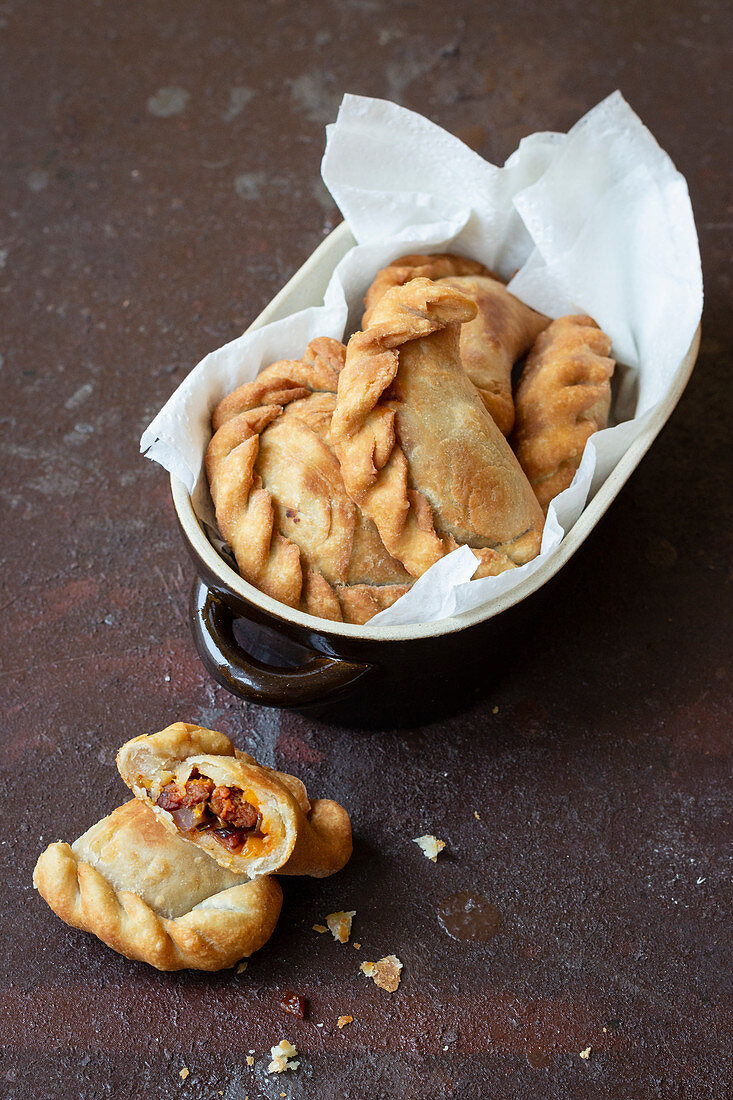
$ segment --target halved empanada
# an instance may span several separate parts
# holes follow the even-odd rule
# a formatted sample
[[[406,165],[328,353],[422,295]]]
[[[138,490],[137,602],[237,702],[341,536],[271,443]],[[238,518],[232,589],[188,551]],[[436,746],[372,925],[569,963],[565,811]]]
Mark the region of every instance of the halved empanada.
[[[389,290],[373,308],[369,326],[349,341],[330,430],[347,490],[366,515],[373,519],[386,547],[416,578],[457,545],[470,545],[479,562],[477,577],[499,573],[530,560],[539,552],[544,516],[518,463],[462,367],[459,351],[459,325],[476,317],[476,303],[451,286],[419,278]]]
[[[611,399],[610,381],[616,364],[609,356],[612,341],[589,316],[577,315],[556,319],[537,339],[523,369],[515,397],[516,423],[512,442],[518,458],[542,507],[546,511],[552,499],[570,485],[580,463],[585,445],[590,436],[607,425]]]
[[[253,876],[274,873],[323,877],[342,869],[352,852],[350,819],[345,809],[329,799],[309,801],[303,786],[295,778],[258,765],[249,755],[238,753],[225,735],[194,725],[177,723],[156,734],[137,737],[123,745],[116,758],[120,774],[133,793],[148,806],[165,827],[200,848],[222,866],[235,873]]]
[[[374,307],[387,290],[418,277],[426,277],[435,281],[446,282],[460,290],[477,304],[477,316],[461,325],[460,350],[463,366],[468,376],[477,388],[486,407],[505,437],[511,433],[514,418],[511,378],[513,363],[526,352],[537,336],[549,323],[549,318],[534,311],[511,294],[500,279],[481,264],[453,254],[411,255],[402,257],[378,273],[365,298],[366,309],[361,326],[367,328]]]
[[[361,514],[345,490],[339,464],[331,447],[330,430],[339,370],[346,350],[337,341],[325,338],[312,341],[302,361],[283,361],[266,368],[255,381],[241,387],[222,401],[211,419],[216,430],[206,454],[206,468],[219,527],[234,553],[241,575],[263,591],[286,604],[332,620],[362,623],[405,593],[412,581],[402,565],[388,554],[373,523]]]
[[[94,825],[70,846],[60,841],[50,845],[38,859],[32,881],[54,912],[67,924],[92,933],[119,954],[148,963],[161,970],[195,969],[214,970],[226,968],[262,947],[274,930],[282,903],[282,892],[275,878],[264,876],[251,882],[247,876],[227,871],[203,852],[162,826],[142,801],[131,800]]]

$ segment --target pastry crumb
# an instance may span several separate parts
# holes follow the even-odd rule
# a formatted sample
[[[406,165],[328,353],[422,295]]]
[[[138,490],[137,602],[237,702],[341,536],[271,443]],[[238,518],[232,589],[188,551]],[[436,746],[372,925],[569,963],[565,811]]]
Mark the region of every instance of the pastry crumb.
[[[300,1065],[300,1061],[296,1059],[297,1051],[294,1045],[284,1038],[280,1043],[271,1048],[271,1054],[272,1060],[268,1066],[267,1072],[270,1074],[288,1071],[295,1071]]]
[[[362,944],[358,942],[354,941],[352,944],[353,948],[357,950],[361,950]]]
[[[353,1016],[349,1015],[343,1015],[338,1017],[337,1021],[337,1025],[339,1029],[343,1029],[347,1025],[353,1022]]]
[[[180,1077],[184,1082],[188,1077],[190,1073],[188,1068],[184,1066],[179,1072]]]
[[[325,925],[319,924],[313,924],[311,929],[318,933],[325,933],[329,930]]]
[[[356,911],[337,911],[326,916],[326,923],[334,938],[337,942],[344,943],[348,942],[350,936],[353,917],[356,915]]]
[[[251,1055],[247,1055],[246,1057],[246,1061],[247,1065],[251,1067],[255,1065],[255,1060],[253,1056]]]
[[[365,962],[360,965],[360,971],[367,977],[372,978],[377,986],[389,992],[396,991],[400,983],[403,964],[394,954],[380,959],[377,963]]]
[[[499,708],[498,706],[494,706],[492,709],[492,713],[495,715],[499,713]]]
[[[474,816],[476,820],[481,820],[480,815],[478,811],[474,810]]]
[[[433,862],[437,862],[438,854],[447,846],[445,842],[432,835],[425,835],[414,839],[414,842],[420,847],[426,857]]]
[[[579,1057],[584,1060],[589,1060],[591,1053],[592,1048],[589,1046],[583,1050],[579,1053]]]
[[[243,960],[238,964],[236,973],[239,975],[245,972],[248,966],[248,960]]]

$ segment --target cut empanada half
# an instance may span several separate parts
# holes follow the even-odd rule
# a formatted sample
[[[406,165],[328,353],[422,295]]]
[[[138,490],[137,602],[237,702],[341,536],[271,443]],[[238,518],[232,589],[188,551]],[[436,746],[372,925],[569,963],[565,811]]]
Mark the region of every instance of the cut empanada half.
[[[331,443],[330,430],[339,370],[346,350],[336,341],[324,338],[311,342],[302,361],[281,361],[265,369],[254,382],[242,386],[218,405],[212,419],[215,431],[206,455],[206,469],[220,532],[232,548],[241,575],[260,590],[290,606],[330,620],[363,623],[400,597],[412,582],[403,566],[388,553],[374,524],[360,512],[347,493]]]
[[[388,291],[372,309],[369,326],[350,338],[330,430],[346,487],[351,497],[376,526],[387,549],[416,578],[458,545],[469,546],[478,560],[477,576],[495,575],[530,560],[539,552],[544,515],[513,453],[462,367],[459,349],[460,325],[474,320],[478,309],[472,300],[452,286],[419,277]]]
[[[123,745],[117,756],[118,769],[125,783],[167,829],[198,848],[233,873],[253,877],[274,873],[323,877],[342,869],[353,851],[349,815],[338,803],[325,799],[309,801],[304,787],[296,778],[259,765],[249,755],[238,753],[225,735],[191,724],[177,723],[158,733],[137,737]]]
[[[118,953],[166,971],[187,968],[212,971],[229,967],[264,946],[275,928],[282,904],[282,892],[276,879],[266,876],[252,880],[245,874],[234,874],[163,826],[142,801],[133,799],[100,820],[71,845],[60,841],[50,845],[38,859],[33,877],[34,885],[53,911],[67,924],[92,933]]]
[[[593,434],[607,426],[611,400],[611,380],[616,362],[610,357],[611,341],[591,317],[584,315],[570,315],[555,320],[537,339],[526,361],[516,391],[516,423],[512,442],[519,461],[544,511],[555,497],[571,484],[580,463],[586,443]]]

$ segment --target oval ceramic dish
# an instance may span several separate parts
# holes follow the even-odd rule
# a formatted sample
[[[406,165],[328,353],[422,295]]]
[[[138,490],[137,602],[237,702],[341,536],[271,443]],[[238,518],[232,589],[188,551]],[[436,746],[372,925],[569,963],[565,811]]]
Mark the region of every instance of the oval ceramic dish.
[[[686,385],[697,357],[700,335],[699,327],[687,353],[679,364],[667,395],[654,409],[646,425],[586,507],[555,553],[531,576],[506,595],[500,596],[479,610],[436,622],[402,626],[357,626],[320,619],[285,606],[247,583],[215,550],[196,515],[185,485],[171,476],[172,497],[182,533],[197,570],[191,601],[192,628],[201,659],[212,676],[228,690],[248,701],[271,706],[300,707],[339,696],[367,677],[370,691],[378,676],[383,684],[409,672],[467,649],[470,642],[465,632],[482,633],[482,643],[497,638],[527,599],[544,587],[581,546],[633,472],[671,414]],[[345,222],[332,232],[253,323],[250,331],[322,301],[326,286],[337,263],[355,242]],[[234,638],[234,618],[245,619],[311,651],[297,667],[285,667],[255,658]]]

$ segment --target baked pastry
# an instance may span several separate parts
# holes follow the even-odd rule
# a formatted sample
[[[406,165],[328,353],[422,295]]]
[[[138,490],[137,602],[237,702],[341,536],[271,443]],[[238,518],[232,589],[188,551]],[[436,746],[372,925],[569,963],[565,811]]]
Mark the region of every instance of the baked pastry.
[[[393,286],[403,285],[416,277],[425,277],[452,285],[474,300],[478,308],[476,317],[462,325],[460,336],[460,351],[464,369],[478,390],[487,409],[504,435],[508,436],[512,430],[514,418],[511,378],[513,364],[527,351],[537,336],[549,323],[549,318],[533,310],[511,294],[500,279],[481,264],[453,254],[407,255],[377,274],[365,297],[366,310],[361,327],[367,327],[373,309],[385,292]]]
[[[609,356],[612,341],[589,316],[577,315],[556,319],[537,339],[522,371],[515,398],[516,423],[512,442],[518,458],[542,507],[546,511],[552,499],[569,486],[580,463],[585,445],[590,436],[607,425],[611,399],[610,381],[616,364]]]
[[[475,301],[478,311],[475,319],[462,326],[460,337],[460,355],[465,371],[478,390],[485,405],[503,435],[509,436],[513,428],[515,412],[512,394],[512,369],[515,362],[525,354],[541,331],[550,323],[549,318],[533,310],[511,294],[502,282],[494,278],[480,275],[452,277],[441,281],[458,289]]]
[[[162,826],[140,800],[131,800],[94,825],[70,846],[60,841],[50,845],[38,859],[33,876],[34,885],[52,909],[66,924],[92,933],[119,954],[148,963],[160,970],[196,969],[216,970],[228,967],[262,947],[275,929],[282,902],[282,892],[276,878],[262,877],[250,882],[247,876],[230,872],[201,851]]]
[[[478,309],[473,301],[449,285],[419,278],[389,290],[371,310],[369,327],[350,338],[331,425],[331,434],[348,494],[375,523],[387,549],[416,578],[457,545],[470,545],[479,562],[477,576],[494,575],[530,560],[540,551],[543,514],[515,457],[463,369],[459,352],[459,326],[475,317]]]
[[[283,361],[266,368],[253,382],[242,386],[218,405],[211,419],[215,430],[206,455],[206,469],[220,531],[233,550],[241,575],[261,590],[288,605],[331,620],[362,623],[398,599],[412,583],[404,567],[387,552],[373,523],[361,513],[345,491],[339,464],[331,448],[330,427],[339,373],[346,353],[343,344],[325,337],[312,341],[302,361]]]
[[[252,877],[273,873],[325,877],[343,868],[352,851],[350,819],[345,809],[329,799],[309,800],[304,785],[296,778],[256,764],[253,758],[236,750],[227,736],[198,726],[178,722],[155,734],[136,737],[122,746],[117,755],[118,769],[125,783],[167,829],[207,854],[231,872]]]
[[[362,329],[366,329],[370,324],[372,310],[388,290],[405,284],[416,278],[427,278],[434,281],[451,276],[487,276],[497,279],[497,276],[481,263],[455,254],[435,253],[437,254],[409,254],[396,259],[386,267],[378,272],[367,291],[364,299],[365,309],[362,319]]]
[[[212,415],[212,426],[215,433],[224,423],[233,419],[239,414],[255,408],[270,405],[286,406],[292,400],[305,397],[310,393],[336,393],[339,373],[343,367],[345,356],[345,347],[340,341],[326,337],[311,340],[301,360],[280,360],[263,369],[253,382],[244,384],[223,399],[215,408]]]

